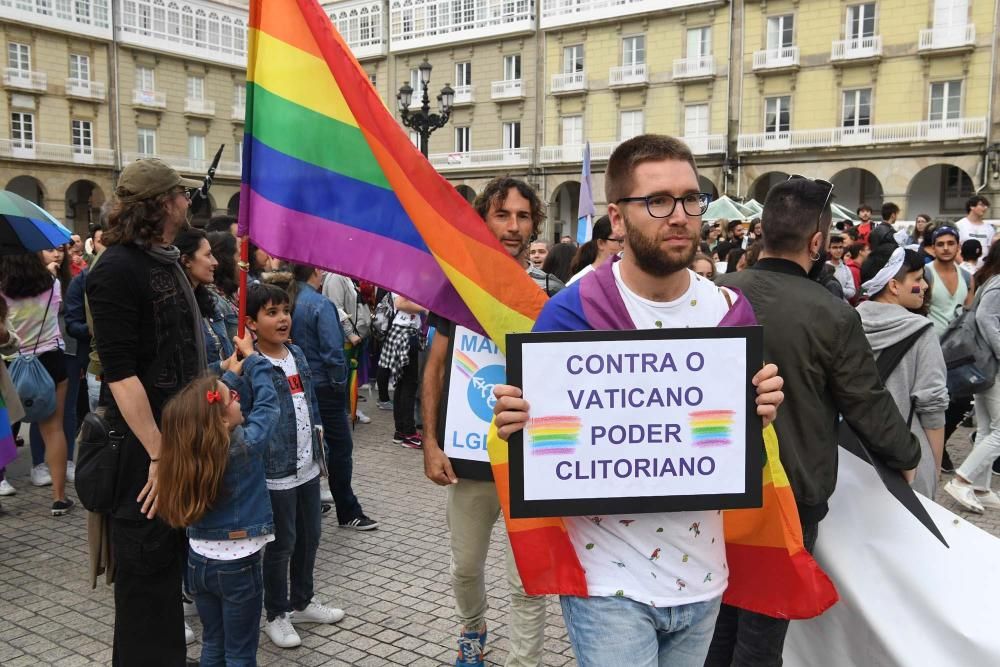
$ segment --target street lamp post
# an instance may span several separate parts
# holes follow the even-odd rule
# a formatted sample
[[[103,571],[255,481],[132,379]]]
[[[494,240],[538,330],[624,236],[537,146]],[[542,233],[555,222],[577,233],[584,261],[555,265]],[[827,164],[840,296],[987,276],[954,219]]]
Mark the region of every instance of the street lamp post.
[[[428,146],[430,135],[438,129],[445,126],[449,119],[454,100],[454,91],[447,83],[441,90],[437,98],[439,106],[439,113],[431,113],[430,108],[429,86],[432,66],[425,58],[419,67],[420,78],[419,84],[422,89],[422,107],[417,111],[411,112],[410,107],[414,90],[407,82],[400,87],[397,97],[397,103],[403,125],[417,132],[420,139],[419,148],[424,156],[428,157]]]

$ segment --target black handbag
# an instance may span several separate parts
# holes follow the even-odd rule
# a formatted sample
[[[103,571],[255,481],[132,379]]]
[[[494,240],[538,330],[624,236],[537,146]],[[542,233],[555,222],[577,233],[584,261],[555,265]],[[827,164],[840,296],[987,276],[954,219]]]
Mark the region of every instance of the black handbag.
[[[82,505],[91,512],[106,514],[113,511],[115,502],[120,452],[125,433],[112,429],[107,420],[103,416],[90,412],[84,418],[77,440],[75,489]]]

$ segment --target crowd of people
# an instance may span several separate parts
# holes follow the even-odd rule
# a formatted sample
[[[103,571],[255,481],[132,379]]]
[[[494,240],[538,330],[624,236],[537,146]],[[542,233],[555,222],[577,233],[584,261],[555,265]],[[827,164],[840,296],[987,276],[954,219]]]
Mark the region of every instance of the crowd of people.
[[[351,381],[376,387],[372,408],[393,412],[393,443],[422,452],[425,476],[448,491],[442,518],[450,533],[452,589],[458,626],[456,667],[482,667],[488,644],[485,558],[501,507],[492,477],[460,478],[442,447],[445,381],[456,325],[403,295],[310,266],[282,262],[251,246],[245,322],[239,322],[236,220],[220,215],[203,230],[188,225],[188,207],[199,186],[156,158],[129,164],[90,238],[53,251],[0,257],[0,349],[8,362],[19,353],[36,355],[55,386],[56,410],[31,424],[32,484],[52,487],[51,515],[63,516],[73,509],[74,445],[84,415],[95,415],[123,439],[112,460],[112,498],[88,518],[94,569],[112,568],[115,600],[114,665],[190,665],[186,646],[195,639],[184,614],[198,613],[203,627],[201,665],[254,664],[261,633],[281,649],[300,646],[296,624],[340,622],[346,612],[315,598],[314,568],[326,512],[345,530],[377,530],[353,490],[352,424],[372,421],[350,398]],[[530,184],[504,175],[491,181],[472,204],[488,230],[550,297],[535,326],[536,332],[580,329],[580,285],[599,280],[612,287],[635,328],[716,326],[740,300],[747,300],[764,331],[766,365],[753,379],[761,421],[776,427],[807,550],[813,550],[836,480],[839,420],[845,420],[872,454],[907,478],[916,492],[933,497],[941,471],[955,473],[944,489],[970,512],[1000,509],[989,478],[1000,453],[1000,387],[990,377],[976,393],[952,393],[941,341],[970,312],[991,354],[1000,359],[1000,245],[985,218],[990,202],[976,195],[957,224],[920,216],[912,229],[896,230],[899,208],[887,202],[877,225],[868,206],[858,208],[860,223],[831,225],[832,184],[796,176],[770,190],[760,220],[700,222],[711,197],[699,191],[696,164],[687,146],[670,136],[644,135],[622,143],[609,158],[605,180],[608,214],[594,221],[592,239],[578,247],[568,236],[551,246],[538,239],[545,208]],[[589,597],[563,596],[559,602],[579,665],[779,665],[788,621],[721,604],[727,578],[721,516],[713,511],[605,517],[565,517],[566,529],[587,574]],[[505,568],[511,596],[507,666],[543,664],[547,599],[526,593],[509,546]],[[505,439],[526,424],[531,409],[515,386],[496,387],[498,432]],[[973,452],[956,471],[944,446],[973,408],[977,430]],[[670,545],[713,576],[675,586],[684,576],[674,559],[652,561],[644,555]],[[0,470],[0,496],[17,493]]]

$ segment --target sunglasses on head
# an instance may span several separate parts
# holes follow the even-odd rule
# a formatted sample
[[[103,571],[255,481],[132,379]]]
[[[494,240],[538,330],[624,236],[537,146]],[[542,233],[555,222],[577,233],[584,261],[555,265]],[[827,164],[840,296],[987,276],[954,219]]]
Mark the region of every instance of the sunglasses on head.
[[[827,192],[817,220],[816,231],[820,232],[820,226],[823,214],[830,203],[835,186],[831,182],[821,179],[814,179],[801,175],[796,174],[789,176],[788,181],[799,179],[805,180],[820,186],[827,188]]]

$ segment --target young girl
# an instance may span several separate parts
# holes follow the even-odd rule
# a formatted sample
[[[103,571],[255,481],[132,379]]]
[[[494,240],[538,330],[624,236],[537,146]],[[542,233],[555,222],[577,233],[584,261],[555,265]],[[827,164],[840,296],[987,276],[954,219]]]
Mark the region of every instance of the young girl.
[[[211,373],[196,379],[165,405],[162,421],[162,445],[159,473],[161,483],[159,515],[173,527],[186,527],[189,543],[185,588],[195,602],[203,627],[201,665],[255,665],[259,636],[259,620],[263,600],[262,555],[265,545],[275,539],[271,506],[265,479],[263,457],[279,416],[278,398],[271,376],[271,365],[254,351],[248,335],[236,342],[245,360],[230,359],[230,371],[245,371],[242,382],[234,383],[253,391],[253,406],[244,422],[238,395]]]

